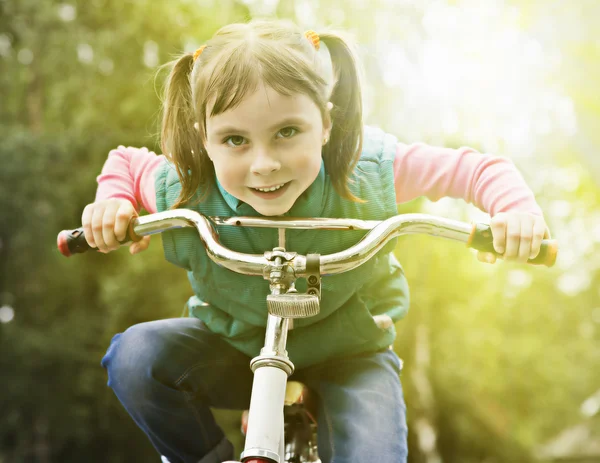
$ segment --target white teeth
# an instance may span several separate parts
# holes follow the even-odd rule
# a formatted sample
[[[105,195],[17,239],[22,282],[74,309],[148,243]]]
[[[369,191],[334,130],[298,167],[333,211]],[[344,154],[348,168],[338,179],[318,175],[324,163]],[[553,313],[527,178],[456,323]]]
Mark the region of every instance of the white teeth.
[[[253,188],[256,190],[263,192],[270,192],[275,191],[279,189],[285,185],[285,182],[284,184],[280,184],[280,185],[269,188]]]

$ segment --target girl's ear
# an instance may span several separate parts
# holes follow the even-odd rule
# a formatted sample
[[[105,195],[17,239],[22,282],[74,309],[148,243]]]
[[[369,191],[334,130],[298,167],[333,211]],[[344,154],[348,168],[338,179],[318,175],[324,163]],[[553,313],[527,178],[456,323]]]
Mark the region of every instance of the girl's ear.
[[[195,122],[193,126],[198,132],[199,130],[199,123],[197,122]]]

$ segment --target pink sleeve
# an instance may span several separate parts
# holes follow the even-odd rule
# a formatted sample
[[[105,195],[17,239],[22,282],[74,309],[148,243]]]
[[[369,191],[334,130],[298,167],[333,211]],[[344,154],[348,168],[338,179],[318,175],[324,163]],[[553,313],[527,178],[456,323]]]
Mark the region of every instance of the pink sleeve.
[[[394,163],[394,177],[397,203],[407,202],[420,196],[425,196],[433,201],[446,197],[460,198],[493,216],[500,212],[515,211],[539,215],[543,215],[531,191],[510,159],[505,157],[482,154],[470,148],[451,149],[434,147],[419,143],[408,145],[399,143]]]
[[[98,186],[96,194],[96,201],[114,198],[122,198],[130,201],[139,212],[140,207],[151,213],[157,212],[154,181],[156,168],[164,161],[164,156],[155,154],[146,148],[137,148],[120,146],[116,149],[111,150],[100,174],[97,178]]]

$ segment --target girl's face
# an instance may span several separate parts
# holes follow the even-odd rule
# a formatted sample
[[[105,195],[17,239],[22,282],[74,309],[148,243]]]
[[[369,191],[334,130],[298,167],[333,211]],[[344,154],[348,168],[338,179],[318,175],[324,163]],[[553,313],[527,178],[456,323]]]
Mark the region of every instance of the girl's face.
[[[289,210],[298,198],[315,180],[321,167],[321,149],[330,132],[329,121],[324,121],[316,104],[306,94],[282,95],[271,88],[261,84],[255,92],[249,95],[236,107],[206,120],[206,150],[213,163],[218,181],[228,193],[251,206],[261,215],[270,216],[282,215]],[[207,107],[207,114],[211,113],[211,107]]]

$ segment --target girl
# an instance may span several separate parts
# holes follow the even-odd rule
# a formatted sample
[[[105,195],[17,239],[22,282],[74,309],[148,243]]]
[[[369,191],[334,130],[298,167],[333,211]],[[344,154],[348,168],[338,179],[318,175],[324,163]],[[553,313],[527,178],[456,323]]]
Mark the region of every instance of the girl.
[[[185,54],[174,63],[167,83],[162,126],[162,157],[143,149],[121,147],[111,152],[100,176],[96,201],[85,208],[82,218],[87,243],[103,252],[114,250],[125,237],[127,224],[141,206],[150,212],[185,206],[207,215],[232,216],[249,215],[323,217],[353,217],[368,220],[382,220],[396,214],[396,204],[424,195],[434,201],[446,195],[473,203],[491,215],[495,250],[507,259],[522,261],[537,255],[547,226],[532,194],[509,159],[480,154],[466,147],[458,150],[403,144],[379,130],[363,127],[360,85],[356,63],[348,43],[334,33],[303,33],[291,24],[273,21],[256,21],[224,27],[194,54]],[[248,407],[252,378],[248,365],[263,343],[268,283],[260,278],[235,274],[214,264],[207,256],[194,230],[182,229],[163,234],[166,259],[186,269],[195,295],[187,302],[191,317],[138,324],[115,336],[101,364],[107,369],[109,386],[158,451],[172,462],[214,463],[233,458],[233,448],[211,416],[209,406],[242,409]],[[394,325],[408,310],[408,285],[389,245],[367,264],[355,270],[323,279],[321,313],[313,318],[297,320],[288,338],[288,353],[297,368],[294,376],[319,394],[319,450],[323,463],[406,462],[407,432],[403,395],[399,375],[402,363],[389,347],[395,336]],[[287,230],[286,242],[291,251],[327,254],[346,248],[360,239],[361,232]],[[277,246],[277,230],[223,227],[219,239],[234,251],[260,253]],[[132,254],[148,248],[148,237],[130,247]]]

